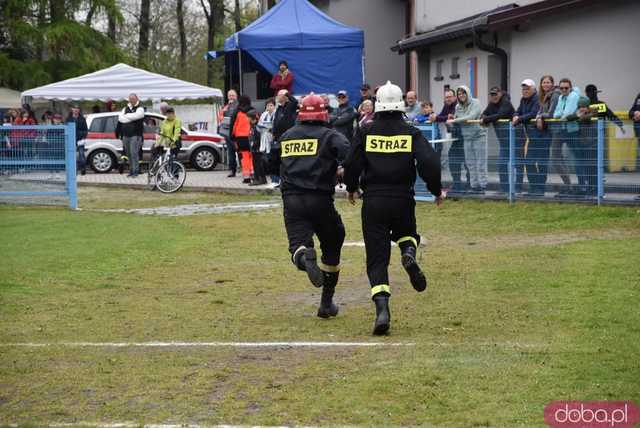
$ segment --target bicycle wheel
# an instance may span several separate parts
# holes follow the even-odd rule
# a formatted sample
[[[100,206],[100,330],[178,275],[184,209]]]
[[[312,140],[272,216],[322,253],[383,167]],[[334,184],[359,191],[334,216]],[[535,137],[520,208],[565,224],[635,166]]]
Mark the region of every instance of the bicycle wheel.
[[[147,174],[147,184],[152,191],[154,187],[156,187],[156,175],[160,167],[162,159],[158,156],[149,167]]]
[[[161,165],[155,176],[155,182],[157,189],[164,193],[172,193],[180,189],[183,185],[186,179],[186,168],[179,162],[171,160]]]

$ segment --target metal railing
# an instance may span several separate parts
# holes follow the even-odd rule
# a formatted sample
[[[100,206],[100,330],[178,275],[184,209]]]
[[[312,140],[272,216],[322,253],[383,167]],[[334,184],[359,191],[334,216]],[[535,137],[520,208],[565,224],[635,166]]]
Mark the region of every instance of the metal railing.
[[[34,126],[0,126],[0,203],[68,204],[70,208],[77,209],[76,151],[75,125],[71,123],[66,125]]]
[[[534,121],[525,125],[514,125],[506,119],[486,126],[475,120],[453,125],[437,124],[416,125],[440,154],[443,168],[443,182],[450,196],[509,200],[511,202],[521,199],[534,200],[559,200],[601,203],[640,203],[640,158],[638,154],[638,141],[633,132],[633,125],[628,123],[623,126],[601,119],[571,121],[547,120],[540,129]],[[416,198],[422,200],[433,199],[421,179],[416,182]]]

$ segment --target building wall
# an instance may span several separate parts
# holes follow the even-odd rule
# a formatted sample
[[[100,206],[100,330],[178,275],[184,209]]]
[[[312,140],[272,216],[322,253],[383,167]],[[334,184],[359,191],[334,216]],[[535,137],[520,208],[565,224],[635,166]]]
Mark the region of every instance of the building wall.
[[[628,110],[640,89],[640,47],[638,25],[640,21],[640,2],[634,0],[609,2],[607,7],[599,7],[578,11],[572,14],[535,23],[527,32],[512,32],[512,40],[510,84],[512,88],[519,88],[520,82],[525,78],[531,78],[537,81],[543,74],[552,74],[558,80],[563,77],[569,77],[582,91],[587,84],[592,83],[602,90],[601,98],[606,101],[613,110]],[[520,95],[514,93],[515,102],[519,101]]]
[[[345,24],[363,29],[365,37],[365,80],[374,87],[390,80],[402,87],[406,87],[406,61],[404,56],[391,51],[390,47],[397,41],[405,37],[406,19],[406,2],[402,0],[311,0],[317,7],[333,18]]]
[[[435,0],[416,0],[416,24],[418,33],[429,31],[435,27],[475,15],[488,10],[494,9],[498,7],[516,3],[521,6],[539,1],[540,0]]]

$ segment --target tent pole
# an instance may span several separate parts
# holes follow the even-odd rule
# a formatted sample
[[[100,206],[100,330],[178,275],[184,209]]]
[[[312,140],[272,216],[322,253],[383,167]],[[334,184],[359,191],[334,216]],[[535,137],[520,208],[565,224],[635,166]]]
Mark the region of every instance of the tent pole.
[[[243,87],[242,68],[242,53],[241,49],[238,50],[239,56],[239,89],[241,96],[243,93]]]

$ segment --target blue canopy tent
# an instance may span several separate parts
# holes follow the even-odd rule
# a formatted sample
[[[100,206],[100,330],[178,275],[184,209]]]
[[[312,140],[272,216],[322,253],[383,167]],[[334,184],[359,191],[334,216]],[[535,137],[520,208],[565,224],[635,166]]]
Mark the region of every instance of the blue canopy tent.
[[[241,51],[247,54],[271,74],[277,73],[278,63],[283,60],[287,61],[295,77],[293,90],[295,94],[303,94],[313,91],[317,93],[335,93],[340,90],[347,90],[353,102],[359,98],[359,89],[364,80],[364,34],[361,29],[347,26],[327,16],[306,0],[281,0],[277,5],[247,27],[225,40],[224,49],[226,53]],[[209,52],[210,56],[214,57],[220,52]],[[239,55],[240,61],[245,62],[244,55]]]

